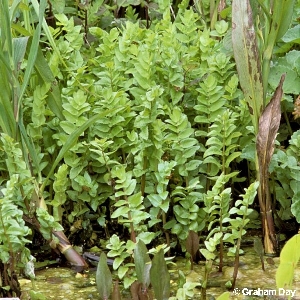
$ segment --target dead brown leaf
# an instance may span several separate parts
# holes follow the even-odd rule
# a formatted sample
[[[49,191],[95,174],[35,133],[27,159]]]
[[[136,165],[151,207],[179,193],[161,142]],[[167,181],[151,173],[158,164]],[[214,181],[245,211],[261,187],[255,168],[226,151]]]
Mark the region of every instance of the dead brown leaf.
[[[266,174],[270,162],[274,151],[274,145],[276,136],[279,128],[281,116],[281,108],[280,104],[283,93],[282,85],[285,79],[285,73],[281,77],[279,84],[271,100],[265,108],[259,119],[259,131],[257,137],[256,146],[259,162],[259,166],[262,171],[262,174]]]

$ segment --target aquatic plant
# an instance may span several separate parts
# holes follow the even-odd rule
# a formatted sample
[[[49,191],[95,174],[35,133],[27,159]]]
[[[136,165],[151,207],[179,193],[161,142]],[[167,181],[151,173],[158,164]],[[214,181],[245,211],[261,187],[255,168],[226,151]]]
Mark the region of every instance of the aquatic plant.
[[[278,289],[284,289],[288,291],[292,290],[294,274],[295,269],[299,261],[300,257],[298,249],[300,241],[300,235],[298,234],[287,241],[280,253],[280,263],[276,272],[276,285]],[[289,293],[289,299],[291,299],[292,293]]]

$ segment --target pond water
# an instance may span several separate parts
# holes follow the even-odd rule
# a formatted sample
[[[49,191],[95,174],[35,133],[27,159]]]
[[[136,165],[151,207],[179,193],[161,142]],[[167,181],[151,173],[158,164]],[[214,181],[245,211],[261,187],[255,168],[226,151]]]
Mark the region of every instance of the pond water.
[[[30,299],[29,293],[33,290],[36,294],[31,296],[33,300],[54,299],[76,300],[93,299],[100,299],[96,289],[95,276],[95,271],[90,271],[86,277],[79,274],[76,275],[73,271],[67,268],[50,268],[36,271],[36,278],[33,283],[29,280],[20,278],[20,282],[22,287],[22,300]],[[265,262],[265,271],[262,270],[260,259],[252,247],[250,247],[245,250],[245,255],[240,257],[240,264],[238,278],[235,293],[231,292],[230,299],[236,300],[247,299],[267,299],[271,300],[280,299],[289,299],[284,290],[276,291],[275,275],[279,262],[279,258],[264,258]],[[207,299],[212,300],[226,291],[225,284],[231,278],[233,271],[233,258],[226,259],[222,274],[217,273],[217,266],[211,273],[209,284],[210,286],[207,291]],[[173,294],[176,294],[178,270],[182,270],[185,273],[187,281],[197,282],[201,282],[204,271],[204,262],[195,265],[193,271],[188,270],[187,265],[187,260],[183,258],[175,259],[176,266],[169,265]],[[300,268],[297,268],[294,278],[293,290],[291,292],[295,293],[291,299],[296,300],[300,300]],[[200,299],[200,289],[196,288],[193,299]],[[126,300],[130,298],[127,291],[122,291],[122,299]]]

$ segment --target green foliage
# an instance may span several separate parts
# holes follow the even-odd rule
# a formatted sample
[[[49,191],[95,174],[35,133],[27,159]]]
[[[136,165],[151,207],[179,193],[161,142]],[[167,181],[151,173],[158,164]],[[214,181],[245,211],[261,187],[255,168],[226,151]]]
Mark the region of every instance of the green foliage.
[[[62,206],[66,201],[67,199],[65,191],[66,191],[69,182],[67,177],[68,173],[68,166],[64,164],[59,167],[58,171],[55,175],[56,179],[53,183],[53,187],[55,194],[53,201],[51,203],[54,209],[53,213],[56,220],[61,222],[62,220]]]
[[[287,242],[281,251],[280,256],[280,263],[276,272],[276,284],[277,288],[291,289],[292,287],[294,275],[295,267],[296,267],[300,259],[299,252],[295,250],[298,249],[300,241],[299,239],[300,237],[299,233],[289,240]]]
[[[248,224],[250,220],[249,215],[254,211],[250,207],[253,203],[256,195],[259,183],[256,181],[250,185],[246,190],[245,188],[245,194],[242,195],[242,199],[235,202],[235,206],[230,209],[229,212],[230,216],[236,216],[234,217],[227,217],[223,219],[223,223],[229,223],[228,230],[232,231],[225,234],[223,238],[224,242],[228,242],[236,246],[228,250],[228,255],[238,255],[240,252],[239,246],[238,248],[236,242],[238,240],[240,241],[242,237],[246,232],[245,228],[247,224]]]
[[[191,299],[194,297],[195,293],[195,289],[196,287],[201,285],[200,283],[196,282],[185,282],[182,287],[178,288],[175,297],[171,297],[169,298],[170,300],[183,299]]]
[[[207,148],[203,156],[204,159],[203,164],[210,164],[209,175],[214,176],[221,170],[226,174],[230,173],[230,166],[231,162],[240,156],[241,152],[237,151],[239,147],[237,143],[238,137],[242,135],[238,130],[237,132],[237,127],[234,123],[237,118],[237,114],[229,111],[230,110],[225,110],[213,124],[209,127],[209,131],[207,135],[209,137],[205,144]]]
[[[64,120],[54,126],[49,124],[57,149],[63,145],[58,156],[55,160],[55,164],[63,158],[69,169],[69,183],[65,182],[66,194],[69,200],[63,204],[70,223],[74,222],[75,218],[85,218],[84,214],[88,211],[87,204],[94,210],[100,225],[104,225],[108,214],[147,242],[162,233],[161,223],[165,230],[171,229],[184,241],[187,228],[196,231],[204,227],[204,213],[200,205],[203,191],[201,185],[194,182],[206,181],[205,169],[199,179],[199,168],[202,163],[202,154],[206,151],[205,142],[213,118],[202,128],[206,131],[200,144],[196,134],[194,116],[207,113],[207,108],[212,107],[215,118],[223,111],[222,105],[237,98],[237,83],[236,76],[232,76],[233,65],[230,61],[230,57],[221,52],[220,44],[210,36],[209,30],[201,30],[198,15],[191,10],[182,10],[174,22],[170,22],[168,13],[147,30],[129,22],[120,30],[113,29],[107,32],[97,27],[91,27],[90,31],[95,40],[88,52],[83,46],[78,25],[74,25],[73,21],[62,14],[57,15],[57,51],[46,53],[53,73],[60,78],[67,78],[62,89],[62,103]],[[202,85],[202,76],[208,92],[203,101],[210,99],[209,88],[211,77],[218,91],[214,99],[216,108],[209,103],[205,106],[194,108],[194,102]],[[91,118],[107,109],[107,115],[101,115],[97,121],[90,122]],[[186,185],[180,199],[176,196],[183,181]],[[98,208],[108,201],[112,212]],[[227,26],[219,24],[218,31],[225,33]],[[68,61],[65,66],[59,58],[61,53]],[[190,215],[182,214],[188,203]],[[165,219],[165,214],[175,216],[169,220]],[[234,152],[233,148],[227,151],[229,156]],[[71,41],[76,38],[79,42],[73,45]],[[73,206],[70,201],[76,201],[77,205]],[[170,205],[173,198],[176,206]],[[85,61],[85,66],[82,65],[82,57]],[[64,31],[68,32],[64,35],[59,34]]]
[[[283,89],[284,93],[288,94],[292,94],[299,95],[300,91],[298,83],[299,83],[299,77],[300,71],[299,67],[298,62],[300,58],[300,51],[294,50],[286,53],[284,57],[280,57],[274,60],[274,64],[270,70],[269,83],[272,88],[275,89],[278,83],[280,78],[280,74],[286,73],[286,79],[283,85]]]
[[[84,229],[95,220],[110,234],[117,224],[125,227],[125,235],[130,231],[132,241],[125,242],[116,235],[112,235],[107,245],[109,257],[115,258],[113,267],[126,288],[138,278],[145,286],[149,285],[149,269],[161,271],[163,276],[168,276],[167,268],[159,269],[164,263],[162,251],[158,252],[151,265],[146,249],[141,243],[156,243],[165,236],[167,243],[165,251],[179,242],[185,252],[185,242],[189,230],[206,233],[205,249],[200,250],[207,260],[207,275],[216,256],[216,248],[224,240],[236,245],[250,221],[251,207],[257,184],[251,185],[244,196],[229,211],[229,203],[235,200],[239,168],[247,164],[248,183],[254,181],[255,141],[256,124],[251,124],[253,114],[247,105],[255,106],[259,112],[261,104],[242,99],[238,80],[232,60],[231,23],[224,21],[231,11],[230,0],[222,12],[218,12],[218,1],[201,1],[191,8],[188,1],[172,3],[164,0],[146,4],[140,1],[120,1],[110,3],[99,0],[89,2],[51,1],[56,27],[50,28],[43,19],[44,1],[32,0],[29,8],[24,3],[4,1],[0,4],[1,27],[0,36],[1,101],[0,124],[2,133],[0,158],[1,182],[7,185],[14,180],[14,206],[30,217],[36,214],[45,238],[51,239],[53,230],[63,230],[58,221],[67,228],[82,220]],[[268,82],[270,91],[276,87],[278,72],[288,72],[284,91],[294,94],[299,93],[295,83],[299,77],[299,52],[294,49],[285,55],[282,41],[296,46],[298,42],[295,33],[298,27],[286,31],[291,11],[287,5],[287,17],[276,30],[274,23],[283,12],[279,11],[268,17],[267,11],[258,10],[255,20],[263,20],[252,27],[266,26],[264,31],[257,31],[258,49],[266,49],[263,55],[270,55],[268,45],[272,48],[275,35],[281,57],[275,57]],[[293,215],[299,220],[299,192],[296,185],[299,180],[299,133],[292,134],[287,150],[277,149],[270,170],[273,177],[273,194],[279,202],[279,216],[286,221]],[[177,298],[191,297],[196,283],[184,283],[179,288]],[[162,299],[168,297],[168,279],[164,282],[157,282],[156,295]],[[135,3],[146,13],[144,21],[139,18],[134,7]],[[286,114],[292,110],[292,97],[285,97]],[[39,18],[35,30],[30,15]],[[40,39],[44,48],[40,49],[38,41],[42,27],[44,34]],[[131,259],[134,250],[136,271]],[[262,87],[257,88],[254,93],[262,94]],[[218,22],[218,13],[223,19]],[[230,252],[237,253],[234,247]]]
[[[230,299],[230,292],[225,292],[216,299],[218,300],[226,300]]]
[[[196,232],[205,228],[205,211],[200,206],[203,201],[203,193],[199,192],[204,188],[199,184],[199,181],[196,177],[195,179],[191,179],[188,187],[177,186],[171,194],[174,205],[173,209],[176,219],[173,219],[164,225],[164,229],[171,229],[172,234],[176,234],[181,241],[185,241],[187,237],[189,229]],[[191,161],[196,164],[198,162]]]
[[[27,204],[32,195],[34,187],[33,183],[33,179],[29,170],[28,169],[26,164],[23,158],[22,151],[19,144],[14,141],[8,134],[2,133],[1,138],[1,150],[6,154],[4,163],[8,171],[7,177],[9,178],[14,175],[18,175],[18,187],[22,186],[22,191],[19,187],[18,194],[18,205],[24,209],[29,208],[24,205],[25,203],[21,200],[27,200]],[[35,202],[28,205],[35,206]]]
[[[298,187],[299,183],[300,173],[300,168],[297,162],[299,161],[300,134],[299,130],[294,132],[289,142],[289,145],[285,151],[279,149],[275,152],[273,160],[270,167],[270,171],[274,176],[274,195],[276,195],[276,198],[280,204],[280,208],[278,212],[279,215],[282,220],[288,220],[292,213],[296,218],[298,222],[300,219],[300,205],[299,207],[300,192]]]
[[[134,191],[136,186],[136,180],[132,176],[132,172],[126,172],[124,166],[117,166],[111,170],[112,178],[115,182],[115,193],[113,198],[116,202],[115,203],[116,210],[112,213],[111,218],[118,218],[118,222],[125,224],[129,224],[131,229],[131,233],[134,234],[136,230],[139,231],[142,227],[142,221],[146,221],[149,216],[148,212],[144,212],[143,198],[140,191],[134,195]]]
[[[201,254],[204,256],[207,261],[213,261],[216,257],[215,253],[214,253],[216,250],[216,248],[219,244],[222,237],[222,232],[217,232],[219,233],[215,233],[214,236],[205,241],[205,247],[207,248],[200,249]]]
[[[207,237],[208,238],[216,233],[222,232],[226,230],[227,227],[223,228],[224,219],[226,220],[229,216],[229,206],[231,199],[231,188],[224,188],[225,184],[230,180],[230,178],[237,175],[235,172],[229,175],[225,175],[222,173],[218,178],[216,182],[211,191],[208,191],[204,198],[204,203],[205,207],[204,210],[207,214],[207,220],[209,233]]]
[[[107,254],[108,257],[112,257],[114,258],[113,267],[114,270],[117,270],[117,272],[119,279],[123,279],[124,277],[124,287],[127,288],[136,280],[136,275],[135,277],[132,273],[132,267],[135,265],[126,261],[127,258],[131,257],[132,254],[135,247],[135,245],[132,241],[128,240],[126,244],[124,241],[120,241],[119,237],[118,236],[114,234],[110,239],[108,245],[107,243],[106,248],[110,249],[108,253]],[[129,272],[130,276],[127,276]]]
[[[36,210],[36,214],[41,227],[40,230],[46,240],[50,240],[50,239],[52,236],[52,231],[59,231],[63,230],[63,228],[59,223],[55,221],[54,217],[48,213],[48,211],[43,208],[39,207]]]
[[[1,188],[0,209],[0,257],[1,261],[5,264],[11,262],[13,270],[16,266],[17,261],[24,263],[29,260],[30,252],[28,248],[26,248],[26,244],[30,243],[30,239],[25,238],[31,234],[31,230],[26,226],[24,221],[22,217],[24,212],[19,207],[17,203],[18,196],[16,192],[17,190],[16,188],[19,180],[18,175],[12,175],[9,181],[7,181],[6,188]]]

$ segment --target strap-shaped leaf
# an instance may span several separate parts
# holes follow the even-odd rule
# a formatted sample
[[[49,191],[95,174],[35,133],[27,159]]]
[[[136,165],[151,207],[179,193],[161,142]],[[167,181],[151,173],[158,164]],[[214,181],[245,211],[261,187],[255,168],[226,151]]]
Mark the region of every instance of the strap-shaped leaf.
[[[106,255],[102,252],[100,256],[96,274],[96,281],[97,289],[100,295],[100,299],[106,300],[110,298],[109,297],[111,293],[112,283],[112,276],[110,271],[107,265],[107,260]]]
[[[134,252],[134,256],[135,268],[138,280],[143,284],[143,288],[147,288],[150,284],[150,276],[151,260],[147,252],[148,252],[147,248],[143,241],[141,240],[140,239],[136,245]]]
[[[274,1],[273,4],[273,16],[272,29],[277,32],[276,33],[276,41],[277,41],[285,34],[289,27],[291,22],[294,10],[294,0],[282,0],[280,1]]]
[[[261,66],[260,57],[257,44],[256,35],[254,28],[251,8],[249,0],[234,0],[232,3],[232,35],[234,55],[239,76],[240,83],[249,107],[250,112],[255,130],[256,133],[258,129],[257,126],[259,117],[263,107],[263,88],[261,72]]]
[[[23,96],[27,87],[28,83],[34,67],[37,55],[40,38],[43,17],[47,2],[45,0],[41,0],[43,1],[40,1],[39,11],[37,13],[39,20],[39,22],[34,32],[30,49],[27,61],[27,65],[24,76],[22,84],[20,88],[20,92],[19,92],[17,105],[18,105],[18,113],[16,117],[16,121],[18,121],[19,117],[19,112],[21,105]]]
[[[61,93],[60,89],[52,72],[40,48],[39,47],[37,54],[37,56],[35,64],[35,70],[38,75],[40,79],[43,83],[51,83],[51,88],[48,96],[46,100],[48,105],[51,110],[60,120],[64,120],[65,118],[62,113],[62,108]]]
[[[169,299],[170,293],[170,276],[166,263],[164,259],[164,253],[162,249],[157,253],[156,253],[152,261],[152,267],[150,271],[150,277],[152,286],[155,294],[155,298],[158,300],[165,300]]]
[[[197,255],[199,252],[199,237],[197,233],[195,231],[189,230],[188,236],[186,242],[186,248],[187,252],[191,255],[192,261],[196,259]]]

